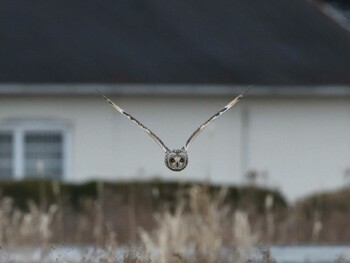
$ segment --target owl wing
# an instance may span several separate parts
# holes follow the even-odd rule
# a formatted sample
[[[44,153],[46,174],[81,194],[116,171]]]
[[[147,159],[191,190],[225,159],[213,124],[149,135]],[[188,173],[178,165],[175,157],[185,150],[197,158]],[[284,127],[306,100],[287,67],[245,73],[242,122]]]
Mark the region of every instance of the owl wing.
[[[184,147],[184,148],[187,152],[189,146],[204,128],[206,128],[210,123],[228,110],[236,104],[244,95],[248,90],[249,88],[247,89],[235,98],[223,108],[219,111],[216,113],[205,122],[196,129],[189,138],[186,143]]]
[[[121,108],[111,100],[100,92],[100,91],[97,90],[104,98],[108,103],[112,105],[112,107],[118,111],[130,120],[135,123],[141,128],[151,137],[156,141],[165,152],[169,151],[168,147],[164,144],[162,140],[156,135],[148,128],[139,121],[132,116]]]

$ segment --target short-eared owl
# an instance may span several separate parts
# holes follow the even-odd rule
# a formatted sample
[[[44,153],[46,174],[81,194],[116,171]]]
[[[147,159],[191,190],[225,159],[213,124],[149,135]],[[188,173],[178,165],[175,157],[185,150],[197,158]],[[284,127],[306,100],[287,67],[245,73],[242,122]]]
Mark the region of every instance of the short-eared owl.
[[[115,103],[107,97],[98,91],[104,98],[108,103],[112,105],[112,107],[118,111],[129,119],[135,123],[140,127],[156,141],[165,152],[165,158],[164,160],[166,165],[170,170],[175,171],[181,171],[187,166],[188,162],[188,155],[187,153],[189,146],[203,129],[208,126],[211,122],[224,113],[233,106],[243,97],[247,90],[246,90],[226,105],[226,106],[216,113],[205,122],[196,129],[188,139],[185,144],[181,149],[170,150],[157,135],[156,135],[148,128],[128,113],[121,108]]]

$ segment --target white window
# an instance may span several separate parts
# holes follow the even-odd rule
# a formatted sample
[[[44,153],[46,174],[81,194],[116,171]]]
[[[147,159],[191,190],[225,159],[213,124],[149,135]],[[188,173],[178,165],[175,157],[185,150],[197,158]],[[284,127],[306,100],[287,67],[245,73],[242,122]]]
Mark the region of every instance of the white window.
[[[64,135],[59,132],[52,132],[38,131],[34,132],[25,132],[24,137],[24,172],[25,176],[30,177],[38,177],[43,176],[58,179],[60,179],[63,174],[63,145],[63,141]]]
[[[36,177],[58,179],[62,179],[68,177],[69,165],[69,130],[66,125],[55,124],[48,122],[25,121],[25,122],[16,121],[10,124],[4,125],[0,125],[0,179],[6,179],[11,178],[18,179],[32,177]]]

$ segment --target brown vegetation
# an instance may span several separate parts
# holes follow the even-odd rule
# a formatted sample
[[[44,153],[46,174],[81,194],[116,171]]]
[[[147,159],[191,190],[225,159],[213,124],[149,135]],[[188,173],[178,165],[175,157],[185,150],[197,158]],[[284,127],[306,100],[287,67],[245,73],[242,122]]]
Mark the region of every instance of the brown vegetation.
[[[126,184],[90,183],[81,191],[75,186],[62,185],[56,182],[36,181],[27,183],[31,186],[26,190],[21,184],[22,191],[15,198],[4,195],[16,188],[12,182],[10,186],[5,184],[1,187],[3,195],[0,201],[0,244],[8,248],[24,245],[40,245],[43,251],[50,249],[50,245],[59,243],[74,244],[92,244],[98,247],[104,247],[103,253],[99,255],[101,261],[94,260],[85,262],[115,262],[113,252],[119,244],[138,244],[145,249],[142,253],[127,253],[124,258],[124,262],[222,262],[222,248],[225,247],[225,258],[229,262],[246,262],[252,248],[258,244],[325,243],[350,243],[350,189],[345,189],[336,193],[320,194],[301,200],[293,206],[288,206],[277,192],[253,188],[219,188],[189,184],[166,184],[156,183],[150,184],[132,183]],[[272,262],[268,252],[263,255],[264,262]],[[32,199],[29,189],[37,189]],[[152,256],[157,251],[156,257]]]
[[[105,183],[101,182],[82,185],[76,185],[60,184],[56,182],[42,181],[5,182],[0,187],[3,197],[0,203],[0,221],[3,216],[0,228],[4,230],[2,239],[5,244],[13,238],[5,233],[16,233],[16,244],[37,242],[37,233],[33,234],[33,240],[27,235],[23,236],[19,231],[23,224],[40,220],[48,220],[50,232],[50,241],[56,243],[101,244],[108,236],[111,231],[117,233],[118,243],[131,243],[138,240],[138,229],[142,228],[148,231],[156,227],[155,213],[160,214],[167,212],[174,213],[179,202],[189,203],[191,199],[191,190],[196,184],[160,183]],[[256,229],[265,219],[264,215],[260,221],[259,215],[265,213],[265,199],[268,195],[275,200],[270,214],[287,209],[283,198],[278,192],[249,187],[243,188],[232,187],[227,189],[224,202],[232,211],[241,210],[248,213],[251,221]],[[208,197],[215,197],[221,188],[215,187],[203,186],[206,190]],[[189,210],[189,205],[184,207],[185,211]]]

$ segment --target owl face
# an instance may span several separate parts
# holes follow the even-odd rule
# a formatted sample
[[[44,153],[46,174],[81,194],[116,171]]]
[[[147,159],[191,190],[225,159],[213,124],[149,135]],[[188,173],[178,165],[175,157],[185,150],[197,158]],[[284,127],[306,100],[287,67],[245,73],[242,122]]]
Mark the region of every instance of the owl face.
[[[165,157],[165,163],[168,168],[174,171],[180,171],[184,169],[187,166],[188,162],[188,158],[187,151],[184,149],[177,149],[170,151],[166,152]]]

